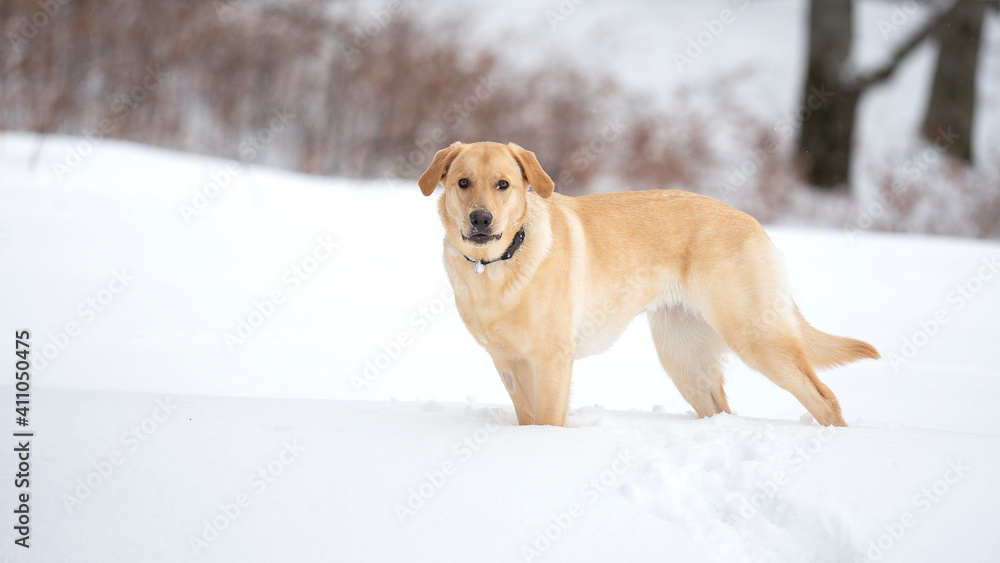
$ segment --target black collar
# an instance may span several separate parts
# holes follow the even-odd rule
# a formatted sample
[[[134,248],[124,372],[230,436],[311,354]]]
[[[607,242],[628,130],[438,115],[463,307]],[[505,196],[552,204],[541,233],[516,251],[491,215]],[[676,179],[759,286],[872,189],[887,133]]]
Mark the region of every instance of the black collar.
[[[475,260],[463,254],[466,260],[477,263],[477,269],[481,263],[484,266],[491,263],[510,259],[522,244],[525,236],[524,228],[522,227],[516,234],[510,245],[502,255],[498,259],[489,261],[483,260]]]

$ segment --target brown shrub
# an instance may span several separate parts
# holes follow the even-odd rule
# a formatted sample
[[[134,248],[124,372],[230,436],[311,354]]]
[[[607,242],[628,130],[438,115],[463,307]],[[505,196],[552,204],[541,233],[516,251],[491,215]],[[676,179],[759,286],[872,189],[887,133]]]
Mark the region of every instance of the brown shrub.
[[[29,35],[32,16],[40,9],[32,0],[13,0],[0,4],[0,32],[16,38],[0,54],[0,128],[52,133],[94,134],[288,167],[307,172],[362,177],[415,178],[437,150],[455,140],[514,141],[535,151],[562,191],[589,192],[593,178],[626,170],[637,173],[637,181],[659,186],[692,182],[693,168],[676,152],[679,146],[697,147],[697,138],[679,143],[664,134],[670,123],[662,116],[634,116],[619,90],[607,79],[582,73],[556,59],[529,73],[507,68],[491,52],[460,52],[436,27],[428,30],[406,12],[354,16],[329,10],[330,4],[320,0],[303,0],[286,4],[189,0],[138,3],[125,0],[81,0],[67,4]],[[629,126],[608,138],[607,121],[625,121]],[[604,144],[599,158],[591,158],[593,143]],[[161,77],[148,88],[150,71]],[[276,111],[288,121],[273,121]]]
[[[790,165],[791,139],[778,137],[772,120],[755,117],[736,87],[754,77],[754,69],[738,69],[662,100],[636,99],[593,68],[582,71],[555,56],[532,70],[514,69],[489,52],[458,49],[446,30],[462,28],[460,21],[431,26],[405,11],[351,14],[358,5],[306,0],[285,3],[243,0],[132,2],[125,0],[76,0],[48,15],[36,0],[0,1],[0,129],[112,137],[317,173],[355,177],[416,178],[437,150],[455,140],[513,141],[534,151],[563,193],[676,187],[716,197],[766,222],[792,219],[829,226],[849,225],[860,209],[848,194],[820,194],[800,183]],[[880,169],[884,210],[866,228],[988,237],[1000,236],[1000,174],[997,155],[972,171],[944,159],[910,178],[905,158]]]
[[[947,156],[931,145],[921,144],[887,163],[881,175],[880,187],[869,215],[872,217],[872,229],[880,230],[988,238],[1000,237],[1000,151],[973,168]]]

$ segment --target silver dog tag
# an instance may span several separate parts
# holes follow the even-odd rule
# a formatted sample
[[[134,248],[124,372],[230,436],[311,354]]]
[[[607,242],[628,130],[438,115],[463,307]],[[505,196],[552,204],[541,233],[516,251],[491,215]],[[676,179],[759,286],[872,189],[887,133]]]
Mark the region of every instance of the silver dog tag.
[[[479,275],[482,274],[485,270],[485,266],[482,262],[481,260],[477,260],[475,264],[474,270],[475,274]]]

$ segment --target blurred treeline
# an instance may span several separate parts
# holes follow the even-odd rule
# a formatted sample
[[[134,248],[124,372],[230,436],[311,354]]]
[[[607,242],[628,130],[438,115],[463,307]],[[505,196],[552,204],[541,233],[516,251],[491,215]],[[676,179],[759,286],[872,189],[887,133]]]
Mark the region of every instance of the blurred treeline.
[[[285,3],[190,0],[136,2],[127,0],[3,0],[0,4],[0,30],[5,38],[0,53],[0,129],[120,138],[171,148],[282,166],[304,172],[359,177],[416,178],[438,149],[456,140],[511,140],[535,151],[562,191],[579,191],[595,176],[615,177],[628,168],[631,182],[655,181],[658,186],[693,182],[699,140],[677,134],[665,116],[649,114],[638,101],[627,99],[610,81],[553,61],[531,72],[505,69],[492,53],[461,50],[439,28],[427,29],[393,2],[358,15],[323,0],[301,0]]]
[[[809,112],[803,122],[754,114],[736,88],[757,79],[753,68],[740,68],[648,101],[619,86],[606,69],[582,66],[545,52],[534,65],[513,65],[490,49],[462,47],[463,15],[444,23],[407,10],[401,1],[267,0],[0,0],[0,129],[120,139],[319,174],[368,178],[417,178],[437,150],[455,141],[513,141],[535,152],[560,192],[573,194],[626,189],[679,188],[714,196],[766,222],[780,221],[858,230],[886,230],[1000,238],[1000,167],[995,147],[987,147],[975,167],[960,158],[926,158],[927,147],[918,141],[901,154],[861,156],[858,176],[868,185],[860,196],[857,189],[816,190],[813,186],[842,186],[850,156],[857,89],[822,107],[834,120]],[[829,154],[838,172],[823,182],[801,168],[804,141],[817,138],[821,146],[832,138],[841,140]],[[889,63],[890,72],[917,43],[934,37],[957,11],[941,10]],[[850,13],[836,0],[815,0],[811,14],[837,9],[843,18],[829,33],[846,46],[851,42]],[[817,67],[841,77],[839,58],[826,66],[811,64],[802,91],[808,92]],[[826,39],[810,46],[810,60],[827,56]],[[832,19],[811,17],[811,38],[819,25]],[[806,146],[811,162],[820,153]]]

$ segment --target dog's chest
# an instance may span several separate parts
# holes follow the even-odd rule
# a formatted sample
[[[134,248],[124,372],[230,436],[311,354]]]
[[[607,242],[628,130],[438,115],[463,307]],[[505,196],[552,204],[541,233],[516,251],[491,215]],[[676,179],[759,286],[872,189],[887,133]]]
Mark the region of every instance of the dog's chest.
[[[495,295],[480,295],[463,292],[456,292],[456,305],[462,319],[477,342],[491,352],[498,352],[504,354],[525,354],[532,346],[530,335],[537,329],[533,325],[532,321],[520,306],[503,306]]]
[[[543,301],[521,300],[516,303],[505,303],[495,295],[456,291],[456,304],[460,315],[477,342],[491,352],[507,355],[527,355],[540,348],[572,348],[576,359],[606,351],[619,337],[643,306],[640,302],[620,303],[603,301],[593,306],[584,306],[580,303],[550,296]]]

